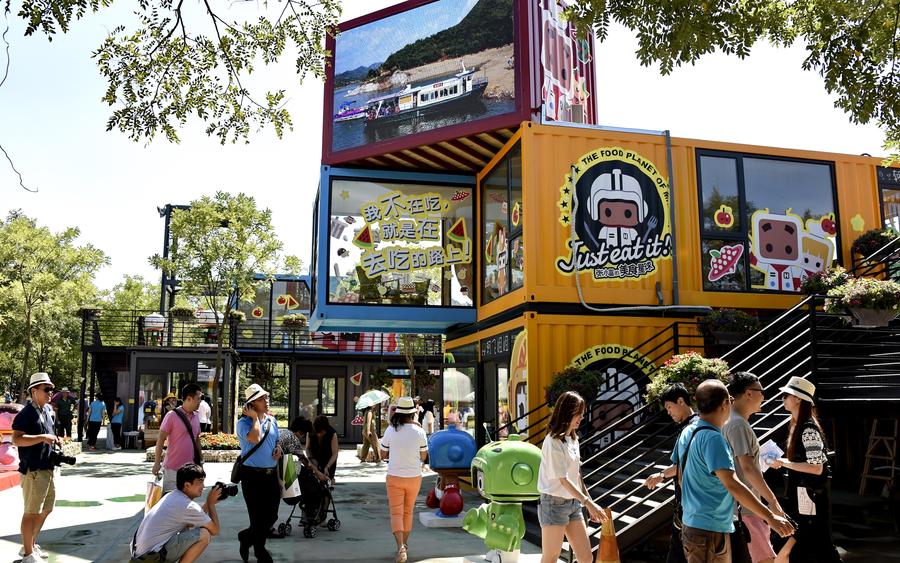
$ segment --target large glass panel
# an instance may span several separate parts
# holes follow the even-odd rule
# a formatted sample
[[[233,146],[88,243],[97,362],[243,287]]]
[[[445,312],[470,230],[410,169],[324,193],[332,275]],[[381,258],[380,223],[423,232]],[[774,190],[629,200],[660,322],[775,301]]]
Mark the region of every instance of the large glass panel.
[[[746,249],[743,241],[712,239],[703,239],[701,244],[703,285],[704,290],[727,291],[747,291],[746,274]]]
[[[443,404],[442,415],[445,426],[452,413],[456,416],[458,427],[467,431],[474,436],[475,420],[475,383],[476,371],[475,367],[450,367],[444,369],[442,378],[443,392]]]
[[[882,189],[883,206],[882,207],[882,213],[884,220],[884,226],[900,230],[900,190],[896,189],[888,189]]]
[[[510,214],[510,231],[515,232],[523,227],[524,210],[522,192],[522,165],[521,148],[517,146],[509,152],[510,190],[511,203],[509,208]]]
[[[318,379],[300,379],[298,382],[298,415],[303,416],[312,421],[318,413],[319,398],[318,393]]]
[[[337,399],[336,394],[337,378],[322,378],[321,397],[322,414],[332,417],[336,414],[336,405]]]
[[[509,206],[508,197],[508,160],[504,160],[482,181],[482,195],[483,223],[482,230],[484,274],[482,296],[482,303],[486,304],[507,293],[510,287],[508,277]]]
[[[817,219],[834,212],[833,191],[831,167],[825,164],[809,163],[745,157],[743,161],[747,211],[748,219],[757,210],[768,209],[769,213],[792,213],[801,217],[804,222],[810,219]]]
[[[737,165],[737,160],[733,158],[700,156],[700,179],[703,201],[701,218],[704,231],[719,231],[737,233],[742,233],[742,222],[740,216]]]
[[[498,414],[497,425],[498,423],[497,439],[503,439],[507,437],[510,432],[509,428],[502,428],[511,422],[509,398],[509,371],[508,366],[504,365],[497,368],[497,394]]]
[[[473,248],[469,232],[472,226],[472,188],[466,187],[351,180],[333,180],[329,234],[329,302],[334,303],[354,303],[426,306],[472,306]]]

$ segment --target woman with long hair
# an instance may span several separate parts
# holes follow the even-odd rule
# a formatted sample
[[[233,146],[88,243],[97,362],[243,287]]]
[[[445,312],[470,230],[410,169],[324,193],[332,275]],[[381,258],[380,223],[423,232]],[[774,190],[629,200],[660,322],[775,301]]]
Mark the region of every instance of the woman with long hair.
[[[360,454],[360,461],[364,463],[368,461],[369,451],[373,452],[374,458],[376,463],[382,463],[379,451],[377,431],[375,423],[375,417],[374,406],[370,406],[363,409],[363,424],[362,428],[363,442]]]
[[[578,563],[589,563],[593,562],[590,544],[582,510],[587,507],[592,522],[605,522],[607,518],[603,510],[592,500],[580,474],[580,446],[576,432],[586,410],[586,403],[578,393],[567,391],[560,395],[555,404],[546,436],[542,445],[542,455],[538,478],[538,490],[541,494],[538,513],[542,539],[542,563],[555,563],[559,558],[564,536],[573,548]]]
[[[423,428],[428,436],[433,433],[435,429],[435,421],[434,412],[435,402],[431,399],[426,399],[420,403],[422,410],[419,415],[419,423]]]
[[[831,532],[830,469],[826,455],[825,435],[818,420],[814,404],[815,384],[799,377],[792,377],[786,386],[781,388],[784,407],[791,415],[786,457],[769,460],[769,464],[776,468],[784,467],[787,471],[787,501],[783,506],[786,512],[797,524],[797,530],[793,537],[789,538],[777,555],[775,563],[786,563],[790,561],[814,561],[818,563],[840,562],[841,558],[834,545]]]
[[[334,482],[337,462],[339,451],[337,432],[330,424],[328,417],[324,415],[318,415],[312,423],[312,432],[307,434],[306,448],[309,459],[316,464],[319,470]]]
[[[416,420],[416,405],[411,397],[400,397],[390,419],[390,424],[381,440],[381,457],[388,460],[386,486],[390,515],[391,527],[397,546],[396,563],[403,563],[407,561],[408,541],[412,526],[415,502],[421,488],[422,476],[422,466],[427,456],[427,437],[423,429]]]

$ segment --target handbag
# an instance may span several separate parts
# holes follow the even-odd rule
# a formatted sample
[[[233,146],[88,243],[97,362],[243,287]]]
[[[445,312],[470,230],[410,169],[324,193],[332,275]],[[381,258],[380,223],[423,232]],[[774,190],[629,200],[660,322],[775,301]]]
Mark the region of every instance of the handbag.
[[[230,479],[232,483],[240,483],[240,470],[243,462],[254,454],[262,445],[265,441],[268,434],[271,428],[271,423],[270,423],[260,440],[245,456],[239,456],[232,467]]]
[[[680,531],[683,527],[683,508],[680,500],[682,495],[681,482],[681,467],[685,465],[687,461],[691,443],[698,433],[703,430],[715,430],[707,426],[700,426],[692,434],[686,446],[684,455],[679,458],[679,463],[676,464],[676,477],[674,485],[676,489],[675,504],[673,514],[673,526]]]
[[[162,495],[162,486],[158,479],[147,483],[144,514],[146,515],[149,511],[160,499]]]
[[[193,446],[194,454],[193,462],[198,465],[203,465],[203,458],[198,446],[196,438],[193,433],[190,423],[185,414],[176,408],[174,411],[178,416],[185,426],[189,436],[191,436]]]

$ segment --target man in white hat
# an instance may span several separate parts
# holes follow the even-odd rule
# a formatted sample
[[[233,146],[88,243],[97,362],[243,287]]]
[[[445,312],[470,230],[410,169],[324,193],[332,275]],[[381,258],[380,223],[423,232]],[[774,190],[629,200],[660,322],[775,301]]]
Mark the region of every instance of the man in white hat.
[[[19,470],[23,475],[21,482],[24,501],[24,507],[21,525],[23,547],[19,554],[23,556],[22,563],[42,563],[46,561],[47,554],[36,544],[36,539],[47,517],[53,508],[55,500],[55,489],[53,479],[53,467],[49,459],[50,447],[58,443],[58,439],[54,432],[53,412],[49,402],[55,388],[48,374],[41,372],[31,375],[28,391],[31,399],[16,416],[13,422],[13,444],[18,447],[20,462]]]

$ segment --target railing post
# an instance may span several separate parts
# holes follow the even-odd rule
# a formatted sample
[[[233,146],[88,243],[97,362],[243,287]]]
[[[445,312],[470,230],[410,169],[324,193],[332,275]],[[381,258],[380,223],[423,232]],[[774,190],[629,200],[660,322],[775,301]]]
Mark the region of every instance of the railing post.
[[[816,303],[818,296],[812,296],[809,300],[808,308],[810,337],[810,371],[811,375],[810,377],[814,385],[818,385],[817,374],[816,367],[817,369],[817,349],[816,326]]]
[[[673,323],[673,349],[674,355],[678,355],[680,353],[679,348],[680,348],[679,335],[679,328],[681,322],[677,321]]]

